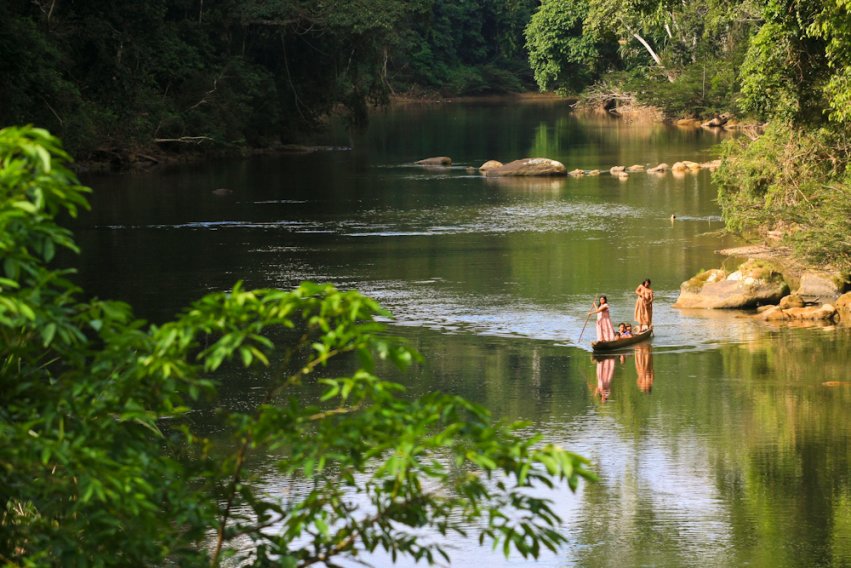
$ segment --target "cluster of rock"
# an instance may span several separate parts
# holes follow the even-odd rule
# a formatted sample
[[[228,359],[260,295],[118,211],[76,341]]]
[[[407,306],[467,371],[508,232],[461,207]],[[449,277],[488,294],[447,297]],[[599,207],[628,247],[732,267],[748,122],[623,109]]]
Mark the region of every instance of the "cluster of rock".
[[[560,162],[546,158],[524,158],[507,163],[503,163],[495,160],[489,160],[479,167],[478,171],[487,176],[563,176],[568,175],[573,177],[592,176],[601,175],[601,170],[597,169],[587,170],[575,169],[568,172],[566,167]],[[716,169],[720,164],[720,159],[711,162],[699,163],[688,161],[676,162],[671,166],[664,162],[649,168],[643,165],[637,164],[630,166],[614,166],[608,170],[611,175],[620,179],[627,179],[630,174],[641,173],[663,174],[670,171],[676,174],[699,171],[701,169]],[[451,157],[441,156],[428,158],[414,162],[419,165],[430,167],[447,167],[452,165]],[[476,171],[474,167],[467,170]]]
[[[679,298],[673,306],[678,308],[717,309],[757,309],[756,317],[766,321],[809,320],[829,320],[838,319],[851,322],[851,292],[844,292],[849,284],[846,276],[818,271],[806,271],[801,275],[799,287],[792,293],[779,267],[768,261],[750,259],[731,274],[721,268],[703,271],[681,285]]]

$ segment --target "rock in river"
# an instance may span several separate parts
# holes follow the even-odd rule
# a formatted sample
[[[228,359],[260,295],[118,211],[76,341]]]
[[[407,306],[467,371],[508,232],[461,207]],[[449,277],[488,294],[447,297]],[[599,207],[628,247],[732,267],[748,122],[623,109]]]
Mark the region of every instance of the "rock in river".
[[[777,303],[788,291],[788,286],[778,271],[765,261],[749,260],[735,272],[730,274],[718,269],[703,272],[682,284],[680,295],[673,307],[682,308],[729,309],[748,309],[759,305]]]
[[[566,175],[566,169],[564,165],[557,161],[545,158],[525,158],[507,163],[500,167],[486,171],[486,176],[562,176]]]
[[[846,284],[845,279],[841,274],[812,270],[807,270],[801,275],[800,286],[796,293],[808,302],[819,303],[834,302],[844,291]]]
[[[838,298],[834,304],[840,319],[844,323],[851,323],[851,292],[847,292]]]
[[[495,160],[488,160],[478,168],[480,172],[485,173],[489,171],[503,166],[503,163]]]
[[[445,156],[441,156],[437,157],[432,157],[420,160],[414,163],[419,165],[428,166],[451,166],[452,162],[452,158]]]

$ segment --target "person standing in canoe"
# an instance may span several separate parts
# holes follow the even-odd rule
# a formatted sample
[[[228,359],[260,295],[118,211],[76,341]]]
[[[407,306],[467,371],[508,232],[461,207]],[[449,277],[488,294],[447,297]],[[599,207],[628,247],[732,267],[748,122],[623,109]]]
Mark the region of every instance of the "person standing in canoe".
[[[654,296],[650,279],[646,279],[634,290],[637,296],[634,313],[634,317],[639,326],[639,333],[652,327],[652,313]]]
[[[597,341],[610,341],[616,339],[615,332],[612,323],[609,311],[609,307],[606,296],[601,295],[599,301],[599,307],[596,301],[593,304],[594,308],[591,313],[597,313],[596,327]]]

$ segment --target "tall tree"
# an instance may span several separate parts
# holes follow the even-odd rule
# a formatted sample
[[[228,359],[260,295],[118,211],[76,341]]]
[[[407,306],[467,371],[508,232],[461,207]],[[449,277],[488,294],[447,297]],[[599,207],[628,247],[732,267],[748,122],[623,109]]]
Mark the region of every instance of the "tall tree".
[[[589,6],[587,0],[544,0],[538,10],[532,17],[526,31],[527,45],[530,61],[537,83],[542,90],[562,90],[578,92],[592,80],[603,65],[599,36],[586,28],[585,24],[588,14]]]

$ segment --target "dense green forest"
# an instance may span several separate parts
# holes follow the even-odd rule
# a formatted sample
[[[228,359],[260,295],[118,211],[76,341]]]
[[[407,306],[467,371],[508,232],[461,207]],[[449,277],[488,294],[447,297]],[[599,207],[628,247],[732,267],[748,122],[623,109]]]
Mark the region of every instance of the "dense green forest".
[[[579,95],[604,106],[629,101],[660,108],[668,118],[728,114],[753,124],[767,124],[768,136],[742,137],[724,147],[725,164],[717,176],[724,215],[731,229],[754,234],[781,234],[803,254],[820,261],[844,264],[851,258],[848,219],[851,215],[848,174],[851,81],[851,16],[846,2],[806,0],[699,0],[688,2],[613,0],[371,0],[318,2],[310,0],[174,0],[101,2],[50,0],[11,0],[0,5],[0,124],[36,124],[60,135],[78,159],[126,163],[134,154],[264,148],[305,139],[332,112],[339,112],[353,129],[365,125],[370,106],[385,104],[393,94],[431,96],[492,94],[539,89]]]
[[[759,127],[722,145],[723,164],[715,179],[719,187],[719,201],[728,227],[744,234],[779,237],[810,261],[851,269],[851,172],[847,169],[851,151],[851,11],[846,1],[782,0],[732,2],[727,0],[701,0],[685,3],[661,1],[638,2],[627,0],[543,0],[527,29],[530,58],[539,87],[570,92],[589,85],[586,96],[600,104],[634,101],[660,108],[668,117],[732,114]]]
[[[0,5],[0,102],[0,124],[34,123],[62,136],[68,148],[81,158],[118,158],[128,148],[149,148],[155,143],[172,150],[199,142],[220,146],[267,146],[299,139],[299,135],[314,128],[330,110],[340,107],[353,126],[364,124],[369,105],[383,103],[396,91],[442,94],[479,94],[522,90],[534,85],[525,50],[524,29],[537,3],[532,0],[369,0],[317,2],[313,0],[171,0],[102,2],[51,0],[11,0]]]

